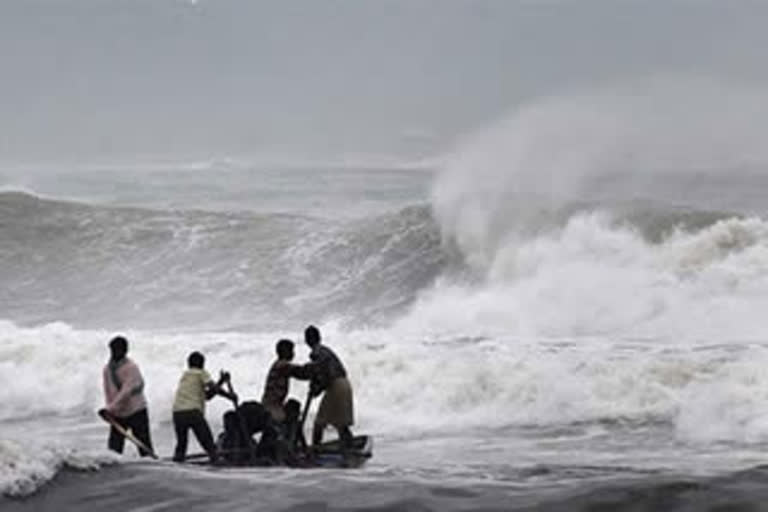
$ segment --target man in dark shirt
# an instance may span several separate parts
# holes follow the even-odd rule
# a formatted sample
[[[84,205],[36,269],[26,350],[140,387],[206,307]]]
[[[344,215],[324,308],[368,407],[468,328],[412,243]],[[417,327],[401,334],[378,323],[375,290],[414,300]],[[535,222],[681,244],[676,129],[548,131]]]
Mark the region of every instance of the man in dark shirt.
[[[318,327],[311,325],[305,329],[305,342],[311,348],[310,361],[305,367],[309,369],[311,373],[310,391],[313,396],[323,395],[313,428],[313,446],[318,446],[322,441],[323,433],[328,424],[335,427],[338,432],[343,451],[352,446],[352,434],[350,428],[354,423],[353,416],[353,393],[346,371],[341,361],[331,349],[321,343],[321,336]]]

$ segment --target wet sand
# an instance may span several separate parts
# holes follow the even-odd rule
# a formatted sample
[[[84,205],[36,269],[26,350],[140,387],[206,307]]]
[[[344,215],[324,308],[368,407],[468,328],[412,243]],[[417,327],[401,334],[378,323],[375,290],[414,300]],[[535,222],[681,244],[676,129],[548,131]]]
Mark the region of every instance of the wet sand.
[[[498,511],[502,510],[576,512],[620,511],[747,512],[768,511],[768,465],[714,478],[655,476],[606,482],[586,482],[571,488],[535,488],[513,485],[464,486],[438,485],[409,481],[359,478],[338,472],[302,472],[275,470],[270,471],[220,470],[201,471],[138,464],[105,468],[97,473],[81,473],[67,470],[37,494],[23,500],[3,499],[0,503],[3,512],[52,511],[79,511],[94,512],[126,510],[146,512],[183,510],[187,512],[200,511],[272,510],[279,511],[449,511]]]

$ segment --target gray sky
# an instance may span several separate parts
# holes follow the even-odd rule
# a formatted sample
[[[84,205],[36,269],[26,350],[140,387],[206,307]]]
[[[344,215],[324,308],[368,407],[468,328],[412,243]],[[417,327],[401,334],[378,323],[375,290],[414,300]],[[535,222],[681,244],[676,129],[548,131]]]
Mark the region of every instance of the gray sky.
[[[264,152],[330,156],[348,153],[424,155],[447,148],[454,140],[531,98],[615,80],[630,80],[656,74],[704,75],[762,82],[768,81],[768,37],[765,30],[768,2],[730,0],[560,1],[242,0],[200,0],[197,4],[173,0],[3,0],[0,4],[0,161],[127,159],[161,157],[253,156]]]

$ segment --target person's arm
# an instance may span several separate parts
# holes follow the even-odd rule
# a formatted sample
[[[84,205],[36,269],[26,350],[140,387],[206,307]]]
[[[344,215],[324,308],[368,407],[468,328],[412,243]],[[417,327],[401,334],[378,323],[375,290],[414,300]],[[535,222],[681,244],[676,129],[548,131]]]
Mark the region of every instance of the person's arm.
[[[215,382],[209,379],[205,385],[205,392],[206,400],[211,400],[214,396],[219,395],[229,399],[233,401],[237,401],[237,395],[224,389],[224,384],[230,381],[230,376],[228,372],[221,371],[218,382]]]
[[[102,373],[103,379],[104,403],[104,407],[98,410],[98,414],[103,417],[106,417],[108,414],[108,407],[111,401],[110,398],[110,390],[108,370],[105,368]]]
[[[292,364],[288,366],[289,376],[298,380],[310,380],[312,376],[313,371],[312,362],[304,365],[296,365]]]
[[[321,360],[315,360],[301,366],[299,372],[300,374],[310,381],[309,386],[310,395],[313,397],[320,396],[327,386],[327,377],[324,365]]]
[[[104,402],[107,406],[110,402],[109,384],[108,379],[109,379],[106,368],[104,369],[102,373],[103,377],[103,382]]]
[[[204,385],[204,392],[206,400],[211,400],[218,392],[218,384],[213,382],[212,380],[208,380]]]

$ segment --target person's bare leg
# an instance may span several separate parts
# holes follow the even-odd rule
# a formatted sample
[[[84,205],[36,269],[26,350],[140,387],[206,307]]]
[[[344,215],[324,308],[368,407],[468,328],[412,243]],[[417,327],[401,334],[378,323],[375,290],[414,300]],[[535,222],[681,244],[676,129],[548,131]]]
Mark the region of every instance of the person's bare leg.
[[[319,446],[322,442],[323,435],[325,427],[325,425],[320,425],[316,423],[313,428],[312,443],[313,447]]]
[[[349,454],[353,447],[353,437],[351,431],[347,425],[342,427],[337,427],[336,426],[339,438],[340,452],[342,456],[343,462],[343,467],[348,467],[350,463],[349,460]]]
[[[353,448],[353,435],[348,425],[343,427],[337,428],[342,449],[343,450],[348,450]]]

